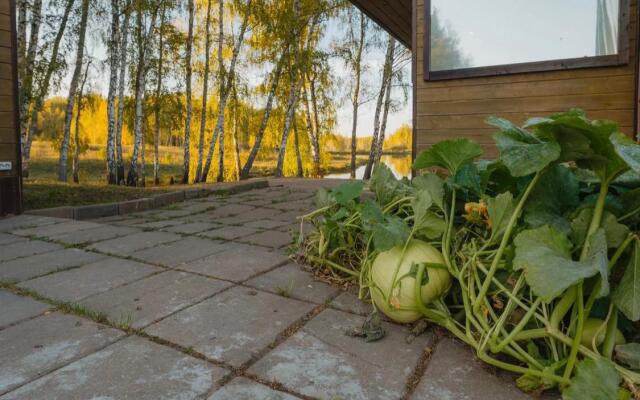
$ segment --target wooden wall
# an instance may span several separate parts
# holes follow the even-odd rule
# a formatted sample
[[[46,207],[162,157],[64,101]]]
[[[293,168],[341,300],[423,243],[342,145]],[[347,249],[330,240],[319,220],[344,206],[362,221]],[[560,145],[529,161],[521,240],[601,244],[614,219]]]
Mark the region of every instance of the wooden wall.
[[[531,116],[542,116],[576,107],[584,109],[591,118],[607,118],[618,122],[623,132],[631,134],[635,131],[634,113],[636,82],[636,50],[637,0],[631,0],[629,62],[627,66],[516,74],[512,75],[440,81],[423,81],[423,70],[425,29],[424,12],[424,0],[414,0],[414,39],[415,95],[414,106],[415,126],[414,151],[419,152],[435,142],[452,137],[469,137],[484,145],[486,157],[493,157],[497,154],[492,139],[492,134],[495,130],[485,124],[484,120],[492,114],[521,123]]]
[[[15,33],[14,18],[14,5],[12,0],[0,0],[0,162],[10,161],[12,165],[12,171],[0,171],[0,215],[7,213],[19,213],[21,208],[20,201],[20,190],[21,186],[20,175],[19,144],[17,131],[16,96],[17,88],[15,74],[14,31]]]

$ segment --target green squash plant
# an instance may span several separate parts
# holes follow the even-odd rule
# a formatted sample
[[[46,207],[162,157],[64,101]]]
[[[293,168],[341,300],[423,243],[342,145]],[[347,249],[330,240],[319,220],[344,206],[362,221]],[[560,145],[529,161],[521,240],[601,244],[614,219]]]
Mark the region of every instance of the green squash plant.
[[[414,168],[423,173],[411,180],[397,180],[385,165],[377,166],[366,193],[362,182],[350,182],[331,190],[320,190],[317,195],[317,210],[301,218],[303,224],[310,221],[316,228],[299,240],[301,254],[307,261],[335,279],[354,281],[360,285],[360,298],[373,298],[375,307],[393,319],[404,322],[414,320],[413,313],[447,329],[453,335],[474,348],[479,359],[493,366],[519,374],[518,387],[531,393],[558,387],[566,399],[628,399],[640,396],[640,182],[640,145],[620,132],[614,122],[589,120],[580,109],[544,118],[532,118],[521,127],[501,118],[490,118],[488,122],[499,130],[494,136],[500,155],[496,161],[483,161],[481,146],[467,138],[442,141],[416,157]]]

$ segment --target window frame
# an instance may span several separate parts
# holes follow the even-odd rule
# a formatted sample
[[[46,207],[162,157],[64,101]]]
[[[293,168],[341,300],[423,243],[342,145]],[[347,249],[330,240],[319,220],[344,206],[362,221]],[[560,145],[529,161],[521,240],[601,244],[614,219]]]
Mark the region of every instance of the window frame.
[[[424,0],[424,39],[423,72],[425,81],[433,81],[509,75],[534,72],[555,71],[603,67],[623,66],[629,63],[630,11],[630,0],[620,0],[619,15],[618,54],[612,55],[559,59],[488,66],[455,69],[430,71],[431,43],[431,0]]]

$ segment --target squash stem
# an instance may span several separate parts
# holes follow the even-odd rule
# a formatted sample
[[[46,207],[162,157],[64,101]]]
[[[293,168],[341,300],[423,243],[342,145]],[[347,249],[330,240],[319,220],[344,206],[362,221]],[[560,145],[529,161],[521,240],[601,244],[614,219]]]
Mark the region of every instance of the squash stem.
[[[542,171],[537,172],[520,199],[511,217],[503,235],[500,245],[494,257],[493,261],[476,300],[473,305],[473,311],[477,313],[480,311],[481,301],[487,294],[493,278],[498,268],[500,261],[502,260],[503,254],[511,238],[511,235],[524,206],[533,189],[538,182],[542,174]]]

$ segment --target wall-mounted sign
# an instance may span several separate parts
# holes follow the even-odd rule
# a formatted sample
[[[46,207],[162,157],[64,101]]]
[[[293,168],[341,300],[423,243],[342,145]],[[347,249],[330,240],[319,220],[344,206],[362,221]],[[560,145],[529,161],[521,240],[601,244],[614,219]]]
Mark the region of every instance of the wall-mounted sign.
[[[12,169],[12,162],[10,161],[0,161],[0,171],[11,171]]]

